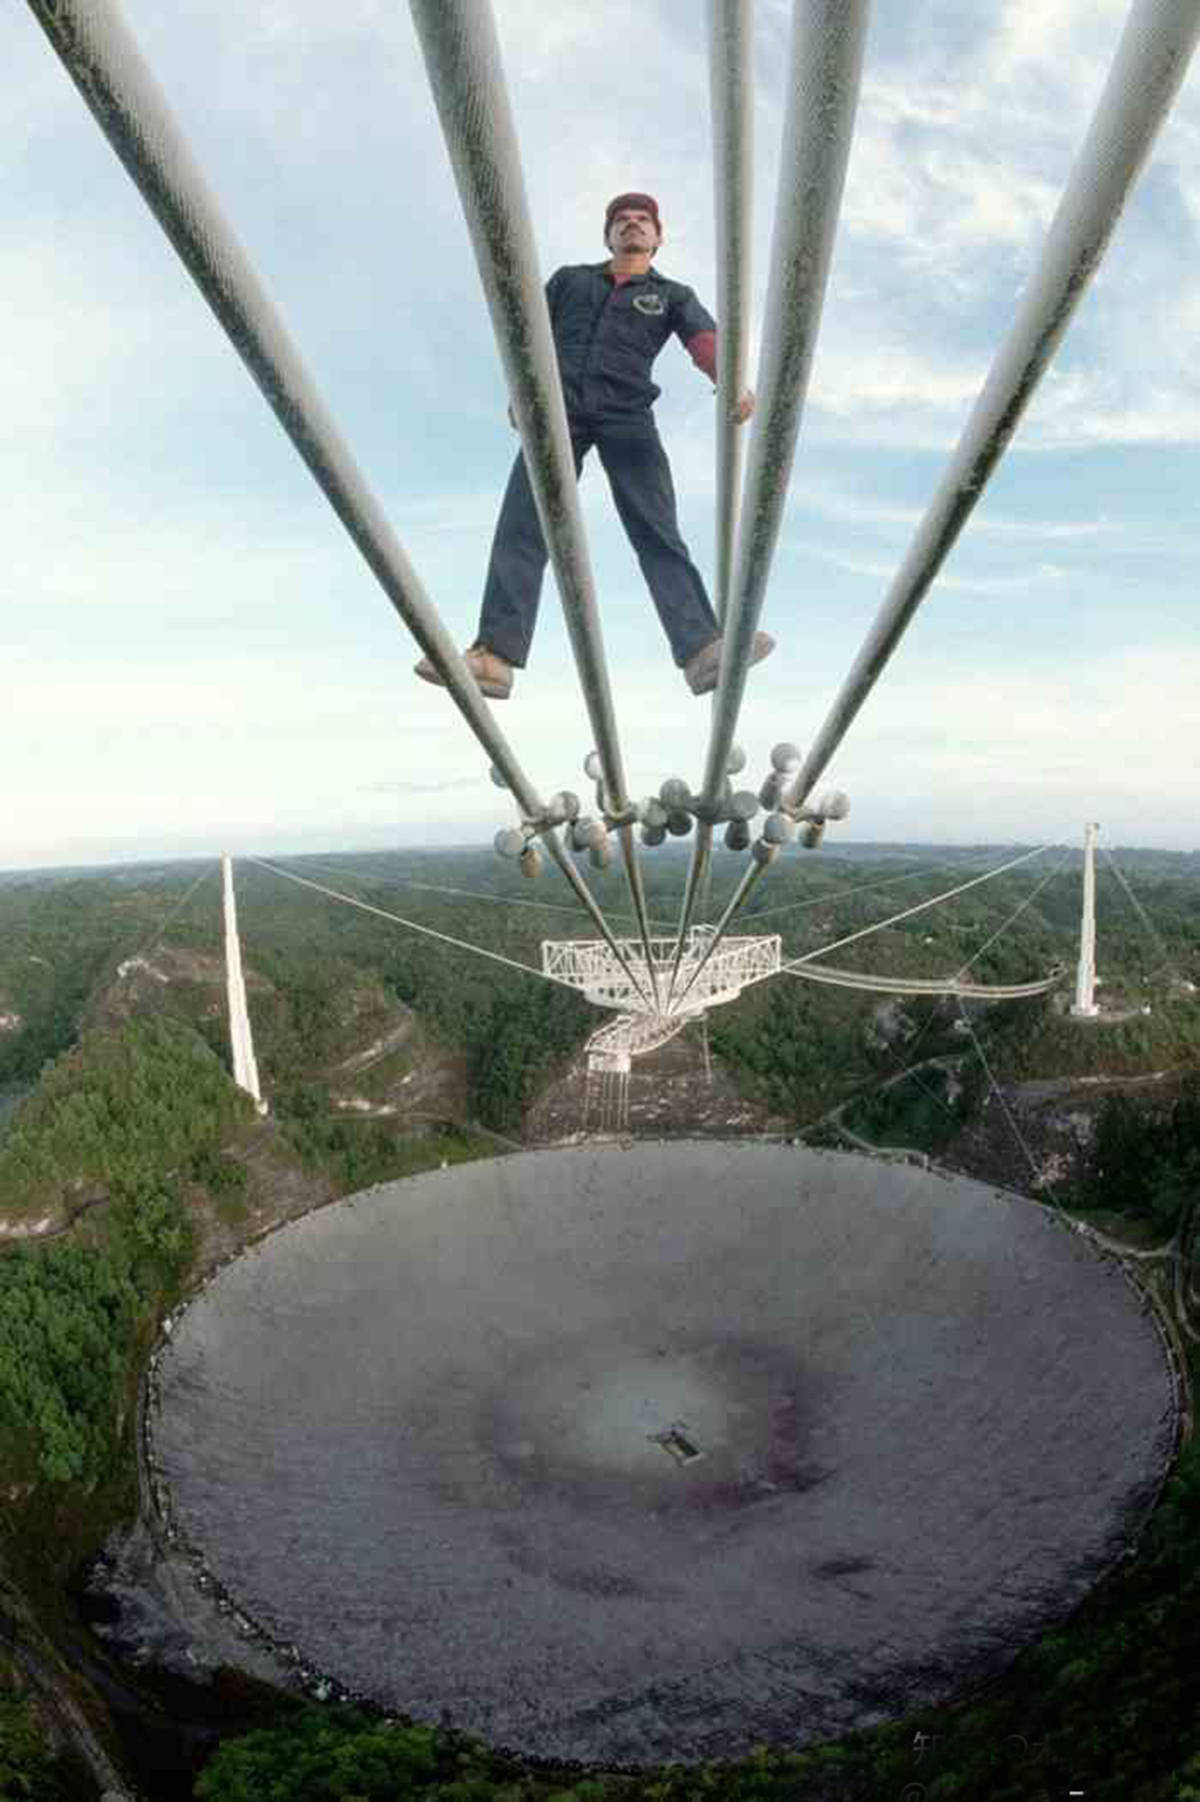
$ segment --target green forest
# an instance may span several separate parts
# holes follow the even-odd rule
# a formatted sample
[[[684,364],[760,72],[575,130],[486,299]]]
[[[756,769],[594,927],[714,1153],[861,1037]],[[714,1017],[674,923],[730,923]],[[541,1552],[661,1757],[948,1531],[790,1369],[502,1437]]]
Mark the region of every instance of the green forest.
[[[17,1243],[0,1258],[0,1432],[20,1469],[22,1450],[46,1482],[94,1487],[112,1471],[134,1347],[176,1292],[189,1267],[193,1234],[184,1191],[189,1177],[212,1158],[246,1106],[215,1057],[188,1029],[168,1020],[133,1021],[119,1034],[93,1033],[58,1062],[0,1142],[0,1198],[20,1211],[67,1197],[86,1210],[91,1199],[103,1210],[103,1225],[39,1245]]]
[[[304,889],[249,863],[238,868],[239,915],[259,1064],[271,1112],[261,1121],[231,1081],[220,979],[222,939],[216,871],[196,864],[7,879],[0,895],[0,1094],[22,1098],[0,1126],[0,1222],[51,1227],[0,1249],[0,1449],[10,1498],[0,1528],[0,1628],[9,1590],[40,1612],[52,1664],[63,1584],[134,1504],[133,1402],[159,1323],[211,1260],[271,1224],[275,1193],[290,1188],[313,1205],[422,1168],[519,1146],[529,1104],[578,1051],[599,1017],[579,996]],[[535,1771],[441,1730],[276,1697],[253,1732],[229,1733],[196,1771],[196,1802],[427,1797],[449,1802],[682,1802],[693,1797],[863,1801],[896,1793],[1009,1802],[1068,1793],[1138,1802],[1200,1798],[1200,1466],[1194,1444],[1185,1450],[1135,1558],[1101,1583],[1081,1610],[977,1696],[797,1755],[762,1752],[735,1766],[636,1777]],[[1149,1094],[1116,1091],[1096,1106],[1094,1133],[1054,1201],[1144,1244],[1176,1238],[1188,1259],[1200,1168],[1199,861],[1154,853],[1121,858],[1129,885],[1100,882],[1097,930],[1109,1025],[1082,1032],[1053,999],[965,1010],[918,998],[884,1017],[875,998],[780,978],[710,1017],[712,1053],[797,1132],[823,1137],[841,1120],[867,1142],[943,1155],[978,1115],[993,1081],[1169,1075]],[[887,925],[832,959],[858,970],[930,975],[970,966],[976,981],[1023,981],[1071,964],[1078,914],[1078,856],[1056,872],[1014,872],[939,909]],[[497,860],[471,851],[290,860],[297,871],[438,932],[536,967],[543,936],[577,936],[581,922],[561,884],[524,882]],[[852,934],[988,867],[988,853],[911,849],[791,859],[757,890],[743,929],[781,933],[786,957]],[[0,1797],[87,1797],[89,1786],[47,1736],[44,1712],[0,1644]],[[666,927],[675,915],[684,863],[670,856],[648,864],[650,913]],[[597,896],[614,917],[626,903],[619,869],[596,875]],[[432,1068],[440,1081],[418,1108],[389,1110]],[[714,912],[736,876],[726,858],[713,879]],[[361,1118],[344,1109],[349,1091],[363,1098]]]

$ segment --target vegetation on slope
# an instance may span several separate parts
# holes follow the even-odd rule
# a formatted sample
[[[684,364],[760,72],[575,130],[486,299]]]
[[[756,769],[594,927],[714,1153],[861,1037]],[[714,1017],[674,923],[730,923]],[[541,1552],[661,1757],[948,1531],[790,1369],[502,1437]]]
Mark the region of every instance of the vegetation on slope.
[[[134,1021],[124,1032],[91,1034],[56,1065],[0,1144],[0,1195],[10,1210],[73,1200],[101,1185],[106,1217],[88,1238],[14,1247],[0,1257],[0,1444],[31,1454],[41,1481],[93,1488],[110,1474],[116,1461],[135,1345],[188,1268],[193,1236],[182,1185],[196,1167],[204,1168],[246,1106],[211,1052],[187,1029],[169,1020]]]
[[[168,1018],[133,1021],[123,1032],[96,1032],[52,1067],[0,1141],[0,1203],[9,1211],[36,1206],[45,1211],[77,1199],[97,1186],[125,1195],[179,1171],[189,1160],[219,1144],[247,1109],[215,1055],[191,1030]]]
[[[986,1082],[977,1061],[960,1058],[954,1066],[931,1064],[875,1089],[842,1116],[849,1129],[879,1148],[917,1149],[934,1157],[945,1151],[975,1112]]]
[[[278,1728],[263,1730],[223,1745],[196,1785],[197,1802],[260,1802],[267,1796],[278,1802],[400,1802],[417,1796],[428,1802],[545,1802],[601,1802],[609,1792],[601,1782],[586,1782],[567,1788],[557,1781],[524,1778],[518,1768],[477,1747],[433,1729],[372,1721],[354,1711],[308,1709]]]
[[[173,865],[164,870],[151,868],[110,875],[71,875],[16,879],[0,887],[0,1011],[17,1015],[21,1030],[0,1033],[0,1090],[35,1083],[45,1066],[74,1043],[94,997],[111,979],[119,961],[147,945],[170,910],[186,896],[198,873],[190,866]]]
[[[5,1802],[72,1802],[93,1796],[94,1790],[75,1761],[55,1749],[36,1706],[22,1690],[14,1674],[6,1669],[0,1658],[0,1797]]]
[[[1079,1209],[1106,1211],[1148,1221],[1162,1237],[1172,1232],[1200,1194],[1200,1075],[1191,1074],[1168,1106],[1138,1104],[1125,1094],[1107,1098],[1100,1113],[1085,1172],[1073,1200]]]
[[[0,1141],[0,1204],[9,1216],[63,1207],[76,1224],[57,1238],[20,1242],[0,1252],[0,1462],[6,1482],[0,1561],[45,1599],[133,1503],[133,1396],[140,1368],[159,1321],[189,1280],[201,1211],[230,1221],[242,1215],[247,1166],[225,1148],[245,1132],[250,1104],[234,1087],[214,1053],[189,1026],[157,1015],[87,1034],[53,1066]],[[25,1695],[0,1696],[0,1796],[62,1799],[84,1793],[48,1743],[36,1707]],[[408,1141],[348,1122],[343,1185],[477,1153],[466,1134],[446,1132]],[[333,1161],[322,1143],[321,1168]]]
[[[178,1292],[189,1265],[194,1233],[187,1199],[198,1172],[214,1165],[220,1143],[243,1113],[244,1103],[211,1052],[189,1029],[167,1019],[133,1022],[120,1033],[92,1032],[58,1061],[0,1142],[0,1196],[6,1212],[49,1211],[61,1204],[88,1208],[75,1231],[49,1242],[19,1244],[0,1253],[0,1459],[8,1485],[1,1537],[5,1562],[39,1587],[63,1580],[78,1554],[92,1548],[132,1498],[132,1402],[138,1369],[159,1317]],[[88,1793],[47,1743],[36,1708],[27,1697],[12,1693],[0,1705],[0,1796],[62,1798]]]
[[[61,1058],[0,1140],[0,1206],[10,1213],[99,1202],[64,1240],[0,1254],[0,1454],[17,1503],[3,1521],[8,1548],[39,1546],[60,1573],[130,1502],[130,1398],[155,1318],[187,1278],[196,1209],[237,1211],[246,1173],[227,1148],[249,1129],[225,1073],[224,1029],[201,965],[221,949],[213,883],[174,922],[169,943],[195,955],[197,979],[164,987],[155,1017],[96,1015],[94,994],[182,896],[191,871],[0,889],[0,1007],[21,1013],[22,1030],[0,1035],[0,1084],[34,1078],[47,1056],[74,1044],[86,1017],[108,1021]],[[583,1781],[530,1773],[450,1737],[318,1709],[300,1717],[291,1707],[269,1733],[228,1741],[203,1777],[202,1799],[397,1796],[674,1802],[704,1796],[859,1802],[921,1783],[929,1794],[1004,1802],[1081,1787],[1091,1796],[1165,1802],[1200,1791],[1196,1634],[1200,1532],[1196,1454],[1189,1451],[1134,1565],[1102,1586],[1075,1618],[976,1701],[791,1758],[762,1755],[731,1769]],[[460,1132],[432,1138],[419,1149],[379,1122],[333,1116],[331,1082],[383,995],[414,1010],[428,1044],[462,1056],[474,1112],[510,1132],[544,1073],[579,1044],[596,1017],[579,999],[320,899],[258,871],[239,880],[243,932],[260,1053],[288,1145],[339,1192],[465,1150]],[[803,1123],[894,1072],[913,1053],[964,1054],[949,1015],[906,1002],[908,1040],[882,1041],[872,999],[779,982],[713,1017],[713,1043],[779,1106]],[[1050,1008],[1002,1007],[974,1017],[1001,1076],[1152,1070],[1196,1061],[1200,1022],[1193,1003],[1162,1009],[1140,923],[1101,903],[1100,934],[1107,1000],[1156,1010],[1091,1032],[1067,1025]],[[1200,1109],[1193,1099],[1152,1116],[1118,1101],[1103,1113],[1083,1204],[1168,1226],[1195,1189]],[[487,901],[512,878],[491,859],[450,855],[395,860],[411,877],[481,889],[477,898],[384,887],[389,860],[350,862],[334,882],[531,965],[542,933],[578,933],[580,921]],[[849,868],[833,857],[786,866],[758,903],[802,902],[795,916],[761,921],[785,929],[785,953],[805,950],[905,904],[905,887],[838,900],[835,890],[897,875],[897,861]],[[1007,878],[938,915],[921,916],[864,941],[847,964],[930,973],[959,967],[1030,890]],[[994,982],[1041,974],[1076,927],[1077,880],[1051,884],[976,968]],[[0,1689],[0,1790],[39,1797],[50,1755],[27,1699]],[[1178,970],[1193,976],[1200,887],[1168,861],[1139,884]],[[880,1097],[879,1131],[898,1137],[933,1104],[909,1083]],[[651,911],[669,918],[679,867],[651,870]],[[596,878],[605,907],[622,907],[619,871]]]
[[[869,1028],[873,1011],[872,998],[790,981],[752,990],[735,1005],[713,1014],[708,1025],[711,1050],[741,1073],[745,1082],[775,1110],[804,1124],[814,1120],[874,1076],[882,1061],[872,1052]]]
[[[315,1065],[332,1065],[339,1051],[329,1023],[338,1019],[337,1001],[353,983],[376,982],[417,1017],[429,1042],[444,1056],[452,1049],[464,1058],[469,1113],[494,1132],[518,1132],[526,1106],[548,1070],[578,1047],[598,1019],[581,997],[446,945],[404,932],[375,917],[321,900],[275,879],[270,892],[270,945],[257,948],[257,966],[276,992],[273,1000],[255,1011],[262,1067],[285,1111],[305,1113],[305,1101],[295,1110],[288,1092]],[[549,925],[538,909],[518,911],[456,897],[435,907],[421,894],[413,901],[401,891],[351,873],[331,881],[380,905],[425,920],[436,916],[440,928],[536,968],[541,934]],[[240,909],[250,943],[267,899],[264,877],[248,883]]]
[[[128,1367],[139,1329],[186,1267],[190,1240],[188,1217],[178,1192],[164,1184],[146,1183],[123,1193],[115,1203],[115,1218],[102,1245],[55,1244],[41,1250],[20,1246],[0,1258],[0,1442],[9,1447],[33,1443],[39,1475],[46,1483],[94,1486],[112,1471],[128,1385]]]

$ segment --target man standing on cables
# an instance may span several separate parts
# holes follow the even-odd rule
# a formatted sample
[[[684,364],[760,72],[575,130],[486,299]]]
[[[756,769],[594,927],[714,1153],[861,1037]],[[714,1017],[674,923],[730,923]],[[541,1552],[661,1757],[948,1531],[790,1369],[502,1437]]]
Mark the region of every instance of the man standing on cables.
[[[679,337],[697,366],[716,383],[716,324],[690,288],[663,276],[650,266],[663,238],[657,201],[648,194],[625,192],[608,203],[604,236],[611,255],[604,263],[560,267],[549,280],[546,291],[577,472],[594,444],[608,477],[617,511],[641,566],[677,665],[694,695],[710,694],[718,683],[722,640],[703,581],[680,534],[670,467],[650,410],[661,392],[650,379],[652,363],[671,335]],[[512,692],[514,667],[524,668],[534,633],[547,552],[523,456],[518,456],[509,481],[494,538],[476,639],[464,658],[483,695],[502,700]],[[774,649],[774,640],[758,631],[749,660],[759,662]],[[754,410],[754,394],[747,389],[736,402],[735,419],[743,424]],[[427,657],[416,665],[416,675],[433,684],[443,680]]]

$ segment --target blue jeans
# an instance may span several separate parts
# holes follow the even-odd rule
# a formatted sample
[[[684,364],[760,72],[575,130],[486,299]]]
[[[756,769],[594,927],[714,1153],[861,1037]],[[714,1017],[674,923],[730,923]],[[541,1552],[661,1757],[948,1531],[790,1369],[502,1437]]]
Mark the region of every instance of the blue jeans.
[[[595,420],[569,418],[576,476],[594,444],[608,478],[617,510],[639,562],[677,665],[682,666],[720,633],[703,581],[679,533],[675,494],[668,460],[649,409]],[[477,640],[518,668],[525,665],[534,632],[547,553],[522,453],[511,472],[493,541],[478,630]]]

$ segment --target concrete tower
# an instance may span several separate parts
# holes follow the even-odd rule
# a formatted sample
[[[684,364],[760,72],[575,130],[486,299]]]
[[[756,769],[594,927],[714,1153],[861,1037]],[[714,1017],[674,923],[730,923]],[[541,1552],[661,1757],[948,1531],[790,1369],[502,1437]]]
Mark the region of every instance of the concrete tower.
[[[234,1080],[241,1089],[251,1095],[260,1114],[267,1113],[267,1105],[262,1099],[247,1007],[238,933],[231,860],[228,855],[223,855],[224,913],[228,1003]]]
[[[1095,974],[1094,857],[1096,835],[1099,829],[1098,823],[1088,823],[1085,827],[1082,920],[1075,1000],[1070,1012],[1077,1017],[1095,1017],[1098,1012],[1094,996],[1096,978]]]

